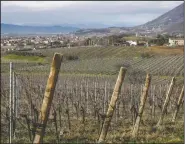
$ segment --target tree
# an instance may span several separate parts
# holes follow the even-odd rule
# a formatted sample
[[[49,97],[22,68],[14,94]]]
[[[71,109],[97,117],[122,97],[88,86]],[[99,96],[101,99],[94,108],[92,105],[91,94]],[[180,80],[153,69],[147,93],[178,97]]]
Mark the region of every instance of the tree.
[[[54,45],[58,46],[62,44],[58,41],[54,41],[53,44]]]
[[[157,37],[157,45],[161,46],[164,45],[165,41],[165,37],[161,35],[158,34]]]

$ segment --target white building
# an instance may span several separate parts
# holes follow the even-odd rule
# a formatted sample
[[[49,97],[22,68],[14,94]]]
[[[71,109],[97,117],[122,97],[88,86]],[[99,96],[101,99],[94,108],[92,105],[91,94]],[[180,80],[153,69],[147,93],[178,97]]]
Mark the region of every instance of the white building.
[[[6,46],[11,46],[11,44],[9,43],[7,43]]]
[[[174,46],[178,45],[179,46],[184,46],[184,39],[170,39],[169,37],[169,46]]]
[[[43,41],[44,44],[48,44],[50,42],[46,41]]]
[[[30,42],[34,43],[35,41],[36,40],[32,40],[31,38]]]
[[[127,41],[130,45],[131,46],[136,46],[137,44],[137,42],[133,41]]]

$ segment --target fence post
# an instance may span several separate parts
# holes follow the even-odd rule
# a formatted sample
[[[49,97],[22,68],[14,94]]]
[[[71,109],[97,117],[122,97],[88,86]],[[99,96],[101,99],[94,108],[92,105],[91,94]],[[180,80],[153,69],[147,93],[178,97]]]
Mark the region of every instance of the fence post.
[[[13,65],[11,61],[10,64],[10,85],[9,100],[9,107],[10,113],[9,128],[9,143],[12,143],[12,76],[13,66],[11,65]]]
[[[15,76],[15,72],[13,71],[12,75],[13,74],[12,76],[14,77],[12,77],[13,81],[12,86],[13,84],[12,91],[12,104],[13,118],[13,136],[15,140],[15,136],[16,122],[16,116],[15,112],[16,108],[16,96],[15,98],[16,94],[16,81],[14,80],[16,80]]]
[[[173,77],[171,81],[171,83],[168,90],[166,94],[166,98],[162,108],[162,112],[160,116],[159,120],[156,126],[157,127],[159,127],[163,121],[164,115],[169,102],[170,98],[173,88],[175,81],[175,77]]]
[[[15,79],[16,77],[15,86],[16,87],[15,91],[16,89],[15,94],[16,103],[15,108],[15,116],[17,119],[18,115],[18,94],[19,88],[18,79],[16,75]]]
[[[184,93],[184,85],[183,87],[180,94],[177,105],[176,109],[172,118],[172,122],[175,122],[175,120],[177,116],[177,114],[178,112],[183,99]]]
[[[155,122],[155,84],[153,88],[152,101],[152,118]]]
[[[50,72],[46,87],[43,102],[41,108],[40,114],[39,117],[39,121],[40,127],[37,126],[36,132],[33,143],[37,143],[37,144],[42,142],[45,130],[45,129],[47,122],[50,109],[53,97],[56,84],[58,77],[58,76],[60,69],[62,58],[63,56],[61,54],[55,53],[55,54],[52,61]]]
[[[86,110],[88,115],[89,109],[89,105],[88,107],[89,101],[88,103],[89,99],[89,87],[88,82],[87,80],[86,87]]]
[[[142,116],[146,100],[148,94],[148,90],[150,85],[151,80],[151,76],[148,74],[147,74],[145,82],[145,84],[142,95],[140,99],[140,105],[138,115],[136,119],[136,120],[133,130],[132,134],[132,138],[137,138],[138,130],[139,130],[139,126]]]
[[[120,70],[115,86],[111,99],[107,113],[105,118],[101,132],[99,138],[98,143],[100,143],[104,142],[105,139],[107,134],[108,130],[113,114],[113,113],[115,109],[116,104],[121,88],[125,75],[126,71],[126,69],[122,67],[121,66]]]
[[[103,112],[105,115],[105,111],[107,107],[107,103],[106,105],[107,101],[107,81],[105,81],[105,86],[104,91],[105,89],[104,94],[104,98],[105,96],[104,101],[104,107]]]

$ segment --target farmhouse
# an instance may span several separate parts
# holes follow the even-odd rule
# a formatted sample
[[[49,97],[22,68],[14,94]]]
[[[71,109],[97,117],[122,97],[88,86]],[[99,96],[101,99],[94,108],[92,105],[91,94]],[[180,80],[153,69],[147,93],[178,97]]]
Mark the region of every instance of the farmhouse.
[[[127,41],[130,45],[131,46],[136,46],[137,44],[137,42],[133,41]]]
[[[46,41],[43,41],[44,44],[48,44],[50,42]]]
[[[184,46],[184,39],[170,39],[169,37],[169,46]]]
[[[11,46],[11,43],[6,43],[6,46]]]

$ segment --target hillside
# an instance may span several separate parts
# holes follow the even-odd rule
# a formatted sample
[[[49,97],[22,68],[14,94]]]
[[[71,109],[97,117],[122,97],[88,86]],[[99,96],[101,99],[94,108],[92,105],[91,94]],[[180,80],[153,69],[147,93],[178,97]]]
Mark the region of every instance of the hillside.
[[[73,32],[77,30],[79,29],[75,27],[71,27],[63,26],[65,27],[59,26],[23,26],[19,25],[7,24],[1,23],[1,34],[4,33],[22,33],[26,34],[41,33],[66,33]]]
[[[138,27],[141,28],[147,29],[151,30],[155,30],[158,29],[158,30],[171,32],[176,31],[181,31],[183,27],[184,17],[184,3],[180,5],[166,13],[155,19],[140,26]],[[171,28],[171,31],[170,30]]]
[[[171,33],[175,33],[173,32],[180,33],[184,33],[184,21],[182,22],[171,25],[166,28],[165,28],[164,32]]]

